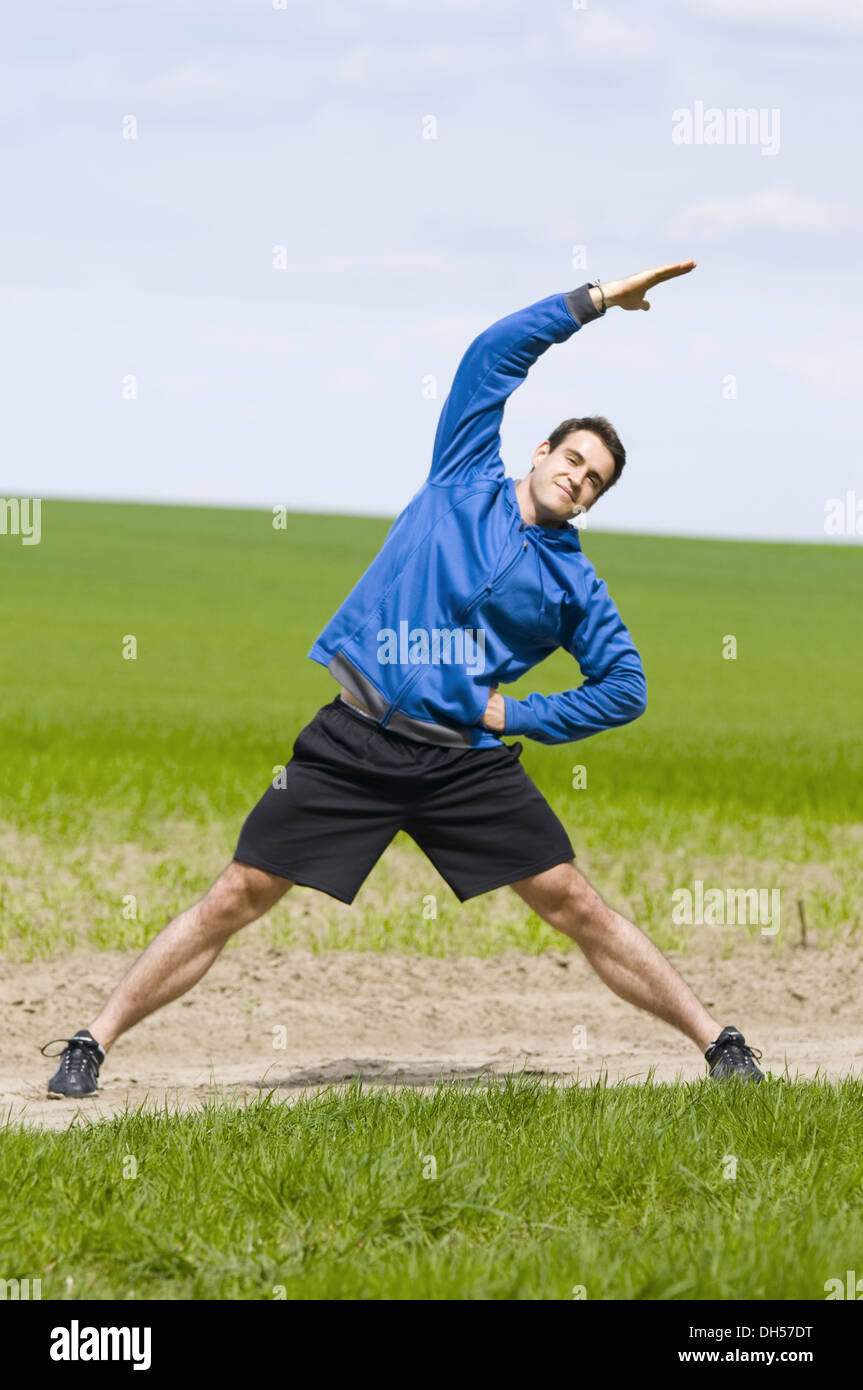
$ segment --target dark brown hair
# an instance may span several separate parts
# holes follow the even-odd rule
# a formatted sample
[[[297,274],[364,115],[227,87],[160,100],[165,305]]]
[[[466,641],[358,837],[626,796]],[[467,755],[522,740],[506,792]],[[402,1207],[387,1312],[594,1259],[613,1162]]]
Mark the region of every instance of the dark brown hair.
[[[599,416],[572,418],[563,421],[548,437],[550,452],[554,451],[570,433],[581,430],[592,432],[604,443],[612,455],[614,463],[614,473],[610,482],[602,489],[603,493],[611,488],[619,478],[626,463],[626,452],[615,429],[605,417]]]

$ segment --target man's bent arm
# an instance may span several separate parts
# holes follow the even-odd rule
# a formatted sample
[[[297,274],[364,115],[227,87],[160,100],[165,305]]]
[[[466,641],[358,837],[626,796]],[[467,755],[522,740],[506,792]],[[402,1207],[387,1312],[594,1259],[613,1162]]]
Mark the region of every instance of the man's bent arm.
[[[526,377],[531,366],[552,344],[564,342],[584,325],[602,314],[593,301],[588,284],[566,294],[553,295],[496,322],[473,341],[461,361],[439,418],[428,482],[447,485],[468,481],[476,474],[498,479],[503,477],[503,467],[499,457],[501,424],[506,400]]]
[[[522,734],[541,743],[553,744],[580,740],[598,732],[630,722],[645,712],[647,701],[646,681],[640,656],[604,584],[588,565],[586,573],[586,593],[580,605],[573,632],[565,647],[576,659],[586,680],[579,688],[547,696],[535,692],[520,701],[503,695],[505,714],[504,735]]]

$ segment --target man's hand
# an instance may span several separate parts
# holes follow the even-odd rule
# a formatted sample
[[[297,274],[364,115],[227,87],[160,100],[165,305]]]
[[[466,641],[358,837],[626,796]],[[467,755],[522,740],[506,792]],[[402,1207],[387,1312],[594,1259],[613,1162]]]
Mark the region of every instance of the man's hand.
[[[687,261],[643,271],[619,280],[603,283],[602,289],[604,293],[607,307],[618,306],[626,310],[650,310],[650,303],[645,298],[645,294],[659,283],[689,273],[695,266],[695,261]],[[590,288],[591,299],[597,309],[602,309],[602,296],[597,286]]]
[[[505,728],[505,706],[503,696],[499,695],[495,686],[491,691],[484,716],[482,721],[487,727],[496,732],[503,732]]]

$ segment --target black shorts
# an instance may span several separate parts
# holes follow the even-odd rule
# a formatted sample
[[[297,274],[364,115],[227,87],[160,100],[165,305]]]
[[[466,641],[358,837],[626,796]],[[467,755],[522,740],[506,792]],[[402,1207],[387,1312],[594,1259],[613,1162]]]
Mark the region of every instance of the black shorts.
[[[420,847],[461,902],[574,859],[574,851],[564,827],[520,763],[521,743],[489,749],[467,749],[429,744],[386,730],[335,696],[300,733],[283,774],[270,786],[243,824],[234,859],[350,903],[398,830],[404,830]]]

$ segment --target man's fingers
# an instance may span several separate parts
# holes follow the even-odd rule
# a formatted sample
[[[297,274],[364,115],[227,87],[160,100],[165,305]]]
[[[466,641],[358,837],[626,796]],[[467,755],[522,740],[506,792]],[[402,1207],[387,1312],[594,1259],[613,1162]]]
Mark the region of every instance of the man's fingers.
[[[656,268],[648,272],[650,284],[656,284],[689,273],[697,264],[693,261],[688,261]]]

